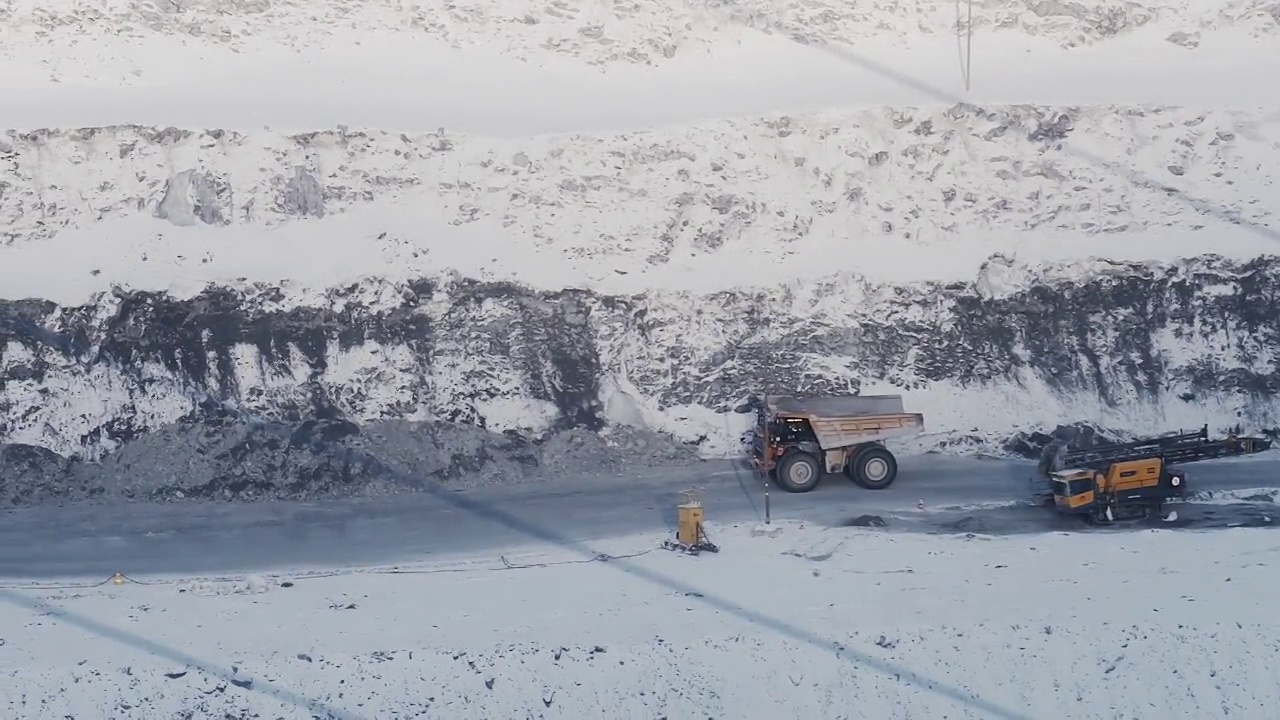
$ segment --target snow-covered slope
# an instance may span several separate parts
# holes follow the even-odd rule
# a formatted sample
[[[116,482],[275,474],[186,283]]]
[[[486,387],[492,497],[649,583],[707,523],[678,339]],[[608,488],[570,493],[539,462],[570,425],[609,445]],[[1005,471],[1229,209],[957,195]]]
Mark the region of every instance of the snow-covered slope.
[[[602,563],[587,560],[600,551],[622,557],[653,548],[655,537],[626,539],[590,548],[531,548],[498,558],[460,558],[398,568],[399,572],[307,572],[229,579],[142,577],[143,584],[1,590],[0,708],[13,719],[76,716],[355,718],[428,717],[633,718],[637,717],[810,718],[968,718],[974,720],[1269,717],[1280,699],[1273,663],[1280,644],[1272,599],[1277,551],[1273,531],[1073,533],[1002,538],[889,535],[852,528],[826,529],[783,522],[776,537],[753,536],[744,528],[710,528],[723,552],[692,559],[659,551]]]
[[[1275,429],[1276,269],[1280,96],[1252,79],[1280,73],[1280,33],[1270,4],[1194,2],[975,3],[972,67],[951,4],[651,3],[508,5],[202,2],[170,5],[10,2],[0,9],[1,78],[11,89],[0,144],[0,440],[93,459],[184,418],[152,441],[182,447],[185,428],[226,402],[246,421],[460,422],[481,427],[500,455],[509,430],[523,439],[620,426],[663,431],[706,454],[732,453],[744,418],[724,412],[745,392],[902,391],[930,419],[925,446],[987,445],[1060,423],[1087,421],[1123,434],[1201,425]]]
[[[974,2],[972,39],[957,40],[954,2],[708,2],[704,0],[595,3],[563,0],[537,5],[509,0],[467,4],[400,2],[202,2],[156,3],[12,0],[0,6],[0,85],[7,89],[3,127],[88,127],[135,124],[248,131],[266,126],[298,133],[344,125],[421,133],[437,129],[521,138],[535,133],[633,129],[650,124],[875,105],[971,102],[1050,105],[1161,104],[1243,108],[1275,100],[1258,80],[1280,74],[1275,3],[1264,0],[1005,2]]]
[[[1071,2],[977,0],[960,4],[906,0],[879,2],[828,0],[749,0],[731,3],[690,0],[621,0],[604,4],[582,0],[556,0],[539,6],[512,2],[322,1],[201,0],[169,4],[140,4],[124,0],[82,1],[8,0],[0,15],[7,32],[5,54],[60,78],[107,77],[111,69],[76,66],[75,60],[94,58],[92,52],[103,45],[127,51],[112,59],[118,68],[130,70],[110,79],[125,86],[145,72],[164,71],[129,61],[145,57],[145,48],[129,49],[127,41],[157,36],[173,38],[174,45],[188,42],[245,51],[269,44],[291,47],[312,46],[367,35],[408,34],[456,48],[483,44],[525,61],[542,62],[562,56],[588,65],[659,64],[723,41],[725,33],[772,32],[803,44],[855,43],[888,39],[908,43],[954,35],[957,28],[971,28],[984,41],[1024,41],[1029,37],[1068,47],[1088,45],[1150,29],[1170,42],[1194,47],[1197,34],[1227,27],[1255,36],[1273,34],[1280,25],[1280,10],[1272,3],[1255,0],[1184,0],[1163,3],[1105,0],[1078,0]],[[81,45],[68,53],[66,45]]]
[[[854,271],[881,280],[968,280],[993,251],[1027,258],[1168,259],[1207,252],[1245,259],[1278,247],[1280,112],[1114,107],[878,108],[800,117],[778,116],[605,136],[569,135],[506,142],[440,132],[414,136],[376,131],[334,130],[296,135],[134,127],[11,133],[0,142],[0,165],[8,170],[0,205],[7,242],[0,277],[8,296],[41,296],[75,303],[115,282],[146,289],[198,289],[206,280],[295,278],[314,284],[349,282],[368,275],[409,277],[448,267],[480,279],[511,280],[549,289],[576,286],[631,292],[652,288],[722,289],[809,279],[835,270]],[[56,261],[60,269],[56,285],[42,270]],[[305,225],[267,234],[264,230],[304,220]]]

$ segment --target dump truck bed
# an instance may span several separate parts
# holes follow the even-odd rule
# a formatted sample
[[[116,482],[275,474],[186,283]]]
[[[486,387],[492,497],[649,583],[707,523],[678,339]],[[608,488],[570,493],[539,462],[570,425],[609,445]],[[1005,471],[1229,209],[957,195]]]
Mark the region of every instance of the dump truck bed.
[[[905,413],[904,404],[901,395],[876,395],[874,396],[829,396],[810,398],[804,398],[789,396],[767,396],[765,403],[767,409],[770,413],[828,419],[872,415],[900,415]]]
[[[829,396],[814,398],[800,398],[788,396],[768,396],[765,400],[765,408],[769,414],[807,418],[820,447],[827,450],[919,434],[925,429],[923,415],[904,412],[904,404],[901,395],[881,395],[877,396]]]

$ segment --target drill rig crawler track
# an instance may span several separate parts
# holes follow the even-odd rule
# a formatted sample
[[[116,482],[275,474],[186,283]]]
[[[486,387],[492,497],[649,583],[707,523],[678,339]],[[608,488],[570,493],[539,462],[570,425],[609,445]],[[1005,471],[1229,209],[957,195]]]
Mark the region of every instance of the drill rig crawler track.
[[[1161,512],[1166,501],[1183,498],[1187,491],[1187,473],[1179,466],[1194,462],[1256,453],[1271,449],[1270,440],[1257,437],[1240,437],[1232,434],[1222,439],[1210,440],[1207,425],[1197,432],[1176,434],[1084,449],[1072,450],[1063,442],[1052,443],[1044,449],[1038,469],[1041,484],[1034,496],[1037,504],[1051,504],[1061,513],[1084,517],[1093,522],[1102,523],[1147,516]]]

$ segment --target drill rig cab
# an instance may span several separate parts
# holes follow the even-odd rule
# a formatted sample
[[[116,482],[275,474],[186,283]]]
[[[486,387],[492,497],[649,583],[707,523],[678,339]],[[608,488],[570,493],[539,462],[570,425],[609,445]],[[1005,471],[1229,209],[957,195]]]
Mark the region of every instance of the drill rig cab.
[[[1105,472],[1087,468],[1061,470],[1050,474],[1054,506],[1063,514],[1083,516],[1095,522],[1112,522],[1122,519],[1145,517],[1150,513],[1159,514],[1167,500],[1184,498],[1186,485],[1186,475],[1183,470],[1167,466],[1160,457],[1112,463]]]
[[[753,397],[735,409],[739,412],[756,412],[756,421],[750,442],[752,465],[757,472],[763,473],[786,491],[798,493],[814,490],[825,473],[845,473],[855,483],[865,488],[876,490],[889,487],[897,477],[897,460],[884,445],[884,440],[918,434],[924,431],[923,415],[905,413],[901,395],[801,397],[770,395],[762,399]]]

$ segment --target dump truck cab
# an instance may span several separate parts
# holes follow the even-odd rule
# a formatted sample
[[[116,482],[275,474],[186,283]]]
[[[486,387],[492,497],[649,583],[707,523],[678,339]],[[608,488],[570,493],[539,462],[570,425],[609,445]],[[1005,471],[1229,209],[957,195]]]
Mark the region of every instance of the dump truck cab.
[[[825,474],[846,473],[854,482],[867,489],[884,489],[896,479],[897,460],[883,444],[884,440],[918,434],[924,430],[923,415],[904,413],[902,399],[899,395],[802,397],[771,395],[762,399],[750,398],[738,411],[755,411],[756,420],[750,445],[751,462],[756,471],[765,474],[779,486],[790,492],[807,492],[815,488]]]

